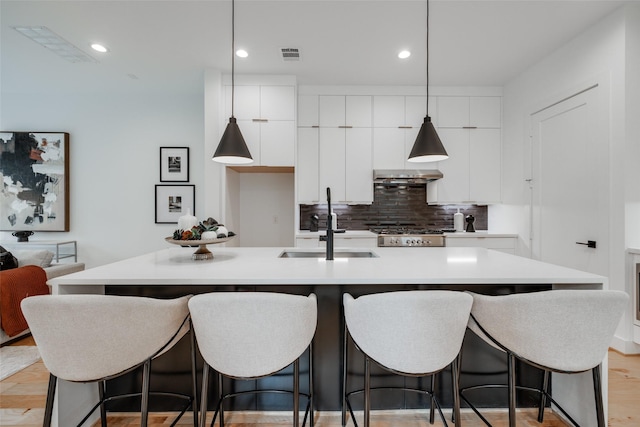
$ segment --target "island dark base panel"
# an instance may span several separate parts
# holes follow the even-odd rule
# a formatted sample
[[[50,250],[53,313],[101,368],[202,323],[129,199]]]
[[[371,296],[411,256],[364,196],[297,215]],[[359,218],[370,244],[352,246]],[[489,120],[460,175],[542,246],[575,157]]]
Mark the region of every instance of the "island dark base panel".
[[[550,290],[550,285],[470,285],[466,286],[402,285],[341,285],[233,286],[106,286],[105,294],[167,298],[212,292],[278,292],[302,295],[316,294],[318,302],[318,323],[314,341],[314,404],[317,411],[337,411],[341,409],[342,347],[344,332],[342,294],[348,292],[355,297],[367,294],[402,290],[431,289],[470,290],[474,292],[493,295]],[[461,387],[479,384],[507,384],[507,362],[505,354],[489,346],[468,330],[463,347]],[[160,390],[191,394],[191,375],[189,334],[171,350],[153,361],[150,383],[151,391]],[[292,410],[292,396],[284,394],[258,394],[239,397],[225,402],[225,410]],[[256,389],[292,389],[293,368],[290,366],[273,376],[257,380],[244,381],[224,379],[223,386],[225,393]],[[428,408],[430,402],[424,396],[414,393],[395,391],[372,392],[372,409]],[[397,376],[372,363],[371,386],[420,388],[429,391],[431,381],[430,377],[414,378]],[[503,388],[472,392],[467,395],[474,404],[481,408],[507,408],[507,390]],[[141,369],[107,382],[107,395],[140,392],[142,383]],[[363,388],[364,358],[349,339],[349,357],[348,390]],[[436,394],[443,407],[452,407],[451,384],[451,372],[448,368],[436,375]],[[519,362],[516,368],[518,385],[539,387],[542,382],[542,371]],[[111,411],[136,412],[140,411],[140,399],[130,399],[111,403],[107,408]],[[166,411],[179,410],[181,402],[150,398],[151,411]],[[308,392],[308,356],[306,352],[300,364],[300,392]],[[217,404],[217,376],[212,370],[210,378],[208,409],[213,411]],[[539,397],[530,393],[518,393],[518,407],[536,407]],[[202,357],[197,352],[198,395],[202,378]],[[361,410],[363,406],[361,395],[356,395],[351,400],[354,410]],[[300,398],[301,409],[306,405],[306,399]]]

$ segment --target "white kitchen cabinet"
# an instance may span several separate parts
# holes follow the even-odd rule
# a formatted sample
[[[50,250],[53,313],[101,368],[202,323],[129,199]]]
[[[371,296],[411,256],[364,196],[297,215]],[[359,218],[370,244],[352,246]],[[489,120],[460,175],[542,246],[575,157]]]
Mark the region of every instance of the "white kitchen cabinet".
[[[297,162],[298,196],[298,203],[322,203],[326,201],[326,188],[331,187],[332,203],[369,203],[373,202],[372,165],[371,100],[371,96],[323,96],[302,96],[299,101],[304,109],[298,115],[304,119],[302,123],[310,127],[300,127]],[[317,104],[318,118],[317,123],[313,116]],[[314,146],[317,137],[317,152]]]
[[[319,196],[321,201],[326,200],[326,188],[331,187],[332,203],[373,203],[371,132],[370,128],[321,128],[319,130]]]
[[[496,250],[507,253],[516,254],[517,236],[501,236],[473,235],[473,233],[464,233],[463,236],[458,237],[446,236],[446,247],[479,247]]]
[[[295,169],[295,173],[297,182],[297,193],[298,203],[303,204],[316,204],[320,203],[319,190],[319,128],[298,128],[297,151],[297,160]]]
[[[462,203],[474,203],[479,204],[498,203],[501,199],[501,97],[438,97],[438,133],[449,155],[449,159],[437,163],[433,165],[443,173],[444,178],[427,183],[427,202],[435,204]]]
[[[235,86],[234,113],[241,131],[254,160],[253,166],[293,166],[295,162],[294,153],[295,153],[296,127],[295,121],[296,113],[295,86],[281,85],[243,85]],[[226,101],[225,105],[226,117],[231,116],[231,86],[225,86]]]
[[[319,127],[339,127],[343,128],[358,127],[371,127],[372,121],[372,96],[347,96],[323,95],[319,97]]]
[[[299,95],[298,100],[298,118],[297,123],[298,127],[319,127],[319,95]]]
[[[433,169],[435,164],[425,163],[412,163],[407,160],[426,114],[426,96],[375,96],[373,114],[374,131],[373,140],[373,169]],[[435,98],[431,98],[429,109],[431,115],[435,114]],[[436,122],[432,115],[432,122]]]

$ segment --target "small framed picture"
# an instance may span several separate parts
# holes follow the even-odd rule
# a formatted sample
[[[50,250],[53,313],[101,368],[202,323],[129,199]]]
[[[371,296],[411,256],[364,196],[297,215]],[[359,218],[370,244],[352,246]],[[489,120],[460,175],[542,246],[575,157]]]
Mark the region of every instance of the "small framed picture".
[[[160,182],[189,182],[189,147],[160,147]]]
[[[177,223],[179,217],[185,215],[189,209],[191,215],[195,215],[195,185],[155,185],[155,223]]]

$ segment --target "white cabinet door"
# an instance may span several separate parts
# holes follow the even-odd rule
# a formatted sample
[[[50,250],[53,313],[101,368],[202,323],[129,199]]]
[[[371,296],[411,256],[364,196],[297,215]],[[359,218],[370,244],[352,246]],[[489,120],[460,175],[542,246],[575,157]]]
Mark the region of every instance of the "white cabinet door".
[[[295,141],[295,125],[294,121],[270,121],[264,123],[260,123],[260,164],[264,166],[290,166],[294,165]]]
[[[377,237],[344,237],[338,234],[334,234],[334,246],[344,248],[373,248],[377,247]]]
[[[469,135],[469,156],[470,160],[469,173],[469,200],[484,203],[496,203],[501,201],[501,169],[499,166],[501,163],[501,150],[500,137],[501,133],[500,129],[471,129]]]
[[[470,97],[469,114],[469,126],[481,128],[501,128],[501,117],[502,113],[501,106],[501,97],[491,97],[483,96],[481,97]]]
[[[416,135],[422,124],[426,115],[427,106],[426,105],[426,96],[405,96],[405,126],[410,126],[417,129],[416,131]],[[429,113],[435,126],[437,126],[436,113],[436,99],[430,96],[429,105]]]
[[[371,128],[354,128],[352,129],[346,129],[346,161],[345,190],[345,201],[349,203],[373,203],[372,162],[372,132]]]
[[[327,96],[323,95],[319,97],[319,123],[320,127],[331,127],[336,128],[345,125],[345,96],[332,96],[334,95]]]
[[[370,128],[372,125],[372,96],[345,96],[345,116],[344,125],[351,127],[361,127]]]
[[[387,128],[394,127],[396,128],[405,124],[405,96],[373,96],[373,126],[376,128],[386,127]]]
[[[456,128],[460,128],[469,126],[469,110],[470,106],[469,101],[469,97],[457,96],[441,96],[437,98],[438,120],[438,127]]]
[[[319,111],[319,97],[316,95],[300,95],[298,98],[298,122],[297,120],[298,127],[310,127],[319,126],[319,121],[318,117]]]
[[[296,114],[295,93],[295,88],[292,86],[260,86],[260,118],[279,121],[295,121]]]
[[[240,130],[251,155],[253,159],[252,165],[261,165],[261,157],[260,140],[261,128],[260,123],[252,121],[253,120],[238,119],[237,123]]]
[[[405,130],[397,127],[392,127],[388,128],[373,128],[373,169],[403,169],[405,166]]]
[[[235,86],[234,107],[234,115],[238,120],[238,124],[254,161],[251,166],[294,166],[295,154],[295,119],[296,115],[295,86],[246,85],[248,86]],[[226,115],[231,116],[231,108],[232,90],[231,86],[225,86],[225,93],[226,98],[225,107]]]
[[[297,155],[297,161],[295,169],[295,173],[297,177],[297,183],[298,203],[307,204],[315,204],[320,202],[319,195],[319,130],[316,128],[298,128]]]
[[[454,203],[467,202],[469,198],[469,129],[441,128],[437,130],[449,155],[449,159],[437,163],[437,167],[443,174],[443,178],[438,180],[432,181],[427,184],[427,203]]]
[[[295,241],[296,243],[296,247],[304,247],[311,248],[315,247],[316,248],[320,246],[319,236],[315,236],[313,237],[296,237]]]
[[[345,134],[346,129],[340,128],[319,128],[319,185],[320,199],[325,200],[327,187],[331,187],[331,193],[332,201],[338,202],[346,200],[345,186],[346,178],[346,157]]]
[[[236,85],[233,98],[234,102],[233,107],[235,117],[239,120],[251,120],[260,117],[260,86],[255,85],[251,86],[240,86]],[[231,117],[232,103],[232,86],[225,86],[225,118]]]
[[[473,236],[473,233],[465,233],[464,237],[446,237],[446,247],[479,247],[496,250],[507,253],[516,254],[517,237],[509,237]]]

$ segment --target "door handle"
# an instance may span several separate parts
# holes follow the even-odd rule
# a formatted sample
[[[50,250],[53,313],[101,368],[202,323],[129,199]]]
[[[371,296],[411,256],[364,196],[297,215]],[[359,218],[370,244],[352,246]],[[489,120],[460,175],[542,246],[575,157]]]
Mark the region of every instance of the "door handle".
[[[576,242],[576,244],[585,245],[589,247],[590,248],[596,248],[596,241],[590,240],[589,239],[586,243],[582,242]]]

